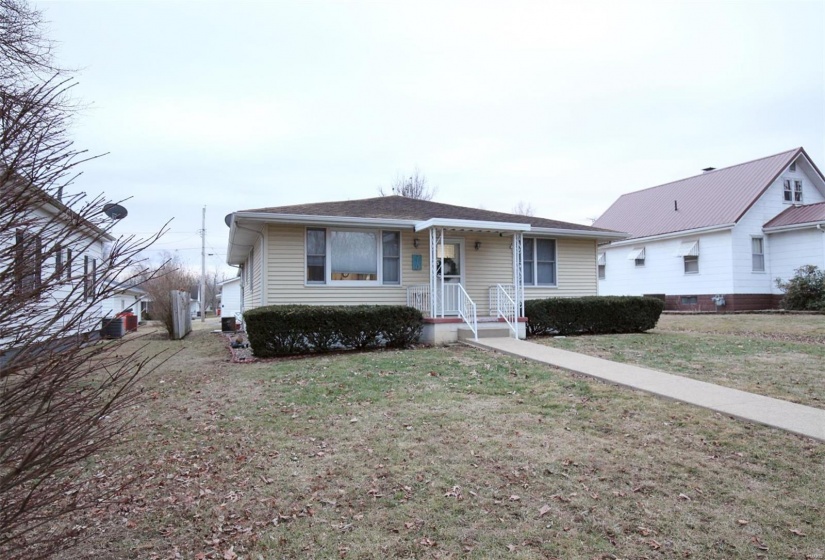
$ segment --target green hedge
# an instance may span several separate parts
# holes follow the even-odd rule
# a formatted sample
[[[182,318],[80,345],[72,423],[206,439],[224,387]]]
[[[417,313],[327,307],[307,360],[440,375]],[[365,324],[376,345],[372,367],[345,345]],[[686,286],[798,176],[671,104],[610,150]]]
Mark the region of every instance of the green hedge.
[[[527,331],[529,336],[554,335],[627,333],[641,332],[654,328],[664,308],[664,303],[657,298],[624,296],[592,296],[579,298],[553,298],[538,300],[529,300],[525,302],[525,314],[528,320]]]
[[[404,306],[331,306],[279,305],[253,309],[244,313],[248,339],[255,356],[263,358],[277,356],[294,355],[346,349],[367,349],[382,346],[397,348],[409,346],[418,340],[423,326],[423,318],[419,310]]]

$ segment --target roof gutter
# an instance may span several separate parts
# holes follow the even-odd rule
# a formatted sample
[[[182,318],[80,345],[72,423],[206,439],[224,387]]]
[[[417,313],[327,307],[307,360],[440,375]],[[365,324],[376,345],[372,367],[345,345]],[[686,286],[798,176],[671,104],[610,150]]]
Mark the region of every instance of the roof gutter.
[[[768,234],[773,233],[778,233],[795,230],[802,229],[814,228],[822,230],[822,226],[825,226],[825,221],[819,221],[809,222],[764,228],[763,227],[763,232]]]
[[[733,229],[736,225],[734,222],[730,224],[717,225],[680,231],[657,235],[644,237],[638,237],[630,238],[619,241],[611,242],[611,246],[616,246],[618,247],[643,243],[653,241],[663,240],[695,235],[719,232],[725,231]]]
[[[531,233],[551,235],[557,237],[594,238],[600,241],[607,241],[625,239],[630,235],[626,233],[606,230],[601,231],[583,230],[575,230],[559,228],[541,228],[535,227],[531,229]]]
[[[334,216],[306,215],[294,214],[277,214],[262,212],[236,212],[231,215],[233,224],[239,220],[273,223],[282,223],[291,224],[296,223],[304,225],[341,225],[362,226],[366,225],[378,227],[413,227],[420,221],[416,220],[392,219],[388,218],[365,218]]]

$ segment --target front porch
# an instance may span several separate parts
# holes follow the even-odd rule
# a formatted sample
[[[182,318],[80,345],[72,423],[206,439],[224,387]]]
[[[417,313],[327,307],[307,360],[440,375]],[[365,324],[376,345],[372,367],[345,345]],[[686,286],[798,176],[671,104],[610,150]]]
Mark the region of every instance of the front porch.
[[[530,229],[527,224],[485,223],[456,220],[432,220],[416,226],[416,231],[428,231],[429,253],[425,268],[430,283],[410,285],[406,287],[407,305],[420,310],[426,319],[422,341],[435,344],[456,341],[460,338],[476,339],[480,336],[510,336],[516,338],[525,338],[523,264],[522,248],[523,240],[522,233]]]

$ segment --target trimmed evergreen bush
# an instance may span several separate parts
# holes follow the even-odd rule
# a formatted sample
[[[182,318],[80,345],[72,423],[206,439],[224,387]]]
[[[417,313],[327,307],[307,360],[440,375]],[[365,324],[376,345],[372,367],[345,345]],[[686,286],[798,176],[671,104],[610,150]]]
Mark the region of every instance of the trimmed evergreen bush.
[[[553,298],[538,300],[529,300],[525,302],[525,313],[528,319],[527,330],[529,336],[552,335],[599,334],[630,333],[642,332],[654,328],[664,308],[664,302],[655,298],[630,296],[591,296],[578,298]]]
[[[405,306],[333,306],[278,305],[253,309],[244,313],[248,338],[254,355],[261,358],[277,356],[294,355],[348,349],[367,349],[382,346],[397,348],[409,346],[418,340],[423,326],[423,317],[419,310]]]

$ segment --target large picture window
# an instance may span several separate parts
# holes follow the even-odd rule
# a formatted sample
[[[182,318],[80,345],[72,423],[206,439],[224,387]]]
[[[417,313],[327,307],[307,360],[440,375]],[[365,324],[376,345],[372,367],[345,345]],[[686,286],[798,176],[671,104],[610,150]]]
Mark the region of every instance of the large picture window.
[[[524,238],[523,247],[523,270],[524,284],[528,286],[556,286],[557,282],[556,277],[556,241],[552,239]]]
[[[308,228],[306,242],[306,282],[312,284],[337,283],[369,283],[400,284],[400,232],[371,230]]]

